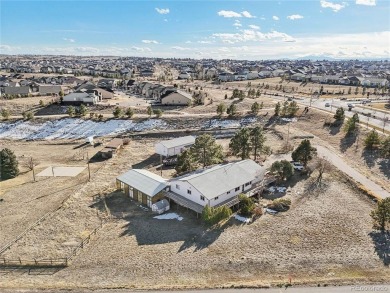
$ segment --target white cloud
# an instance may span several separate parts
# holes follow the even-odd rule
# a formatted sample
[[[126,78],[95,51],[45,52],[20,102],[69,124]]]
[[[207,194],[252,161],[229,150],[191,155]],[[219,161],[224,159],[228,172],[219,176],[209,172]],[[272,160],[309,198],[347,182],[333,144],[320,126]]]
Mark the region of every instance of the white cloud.
[[[241,12],[244,17],[249,18],[256,18],[256,17],[252,15],[247,11],[242,11],[244,12]]]
[[[356,4],[359,5],[374,6],[376,5],[376,0],[356,0]]]
[[[279,17],[277,16],[273,16],[272,19],[276,21],[280,20],[279,19]]]
[[[164,22],[168,22],[168,19],[164,19]]]
[[[189,44],[193,43],[191,42],[193,41],[187,41],[184,43]]]
[[[159,42],[155,40],[142,40],[142,43],[151,44],[159,44]]]
[[[160,14],[167,14],[171,11],[167,8],[155,8],[156,11]]]
[[[276,31],[272,31],[268,33],[263,33],[258,31],[252,30],[242,30],[238,33],[217,33],[212,35],[212,37],[220,39],[223,43],[232,44],[243,42],[260,42],[268,40],[277,40],[285,42],[294,42],[295,40],[293,37],[287,34]]]
[[[249,29],[250,28],[254,30],[258,30],[261,28],[259,26],[255,25],[249,25]]]
[[[334,12],[338,12],[339,11],[347,6],[347,3],[344,2],[340,4],[341,3],[337,3],[329,2],[325,0],[321,0],[320,3],[321,7],[324,8],[329,8],[333,10]]]
[[[67,38],[63,38],[64,41],[67,41],[71,43],[74,43],[76,41],[73,39]]]
[[[241,27],[242,25],[239,20],[235,20],[235,23],[232,25],[236,27]]]
[[[222,10],[218,12],[218,15],[226,18],[239,18],[243,16],[239,13],[232,11],[231,11]]]
[[[21,48],[22,47],[17,47],[6,45],[0,45],[0,52],[5,52],[5,51],[13,53],[11,52],[13,51],[20,50]]]
[[[298,14],[293,14],[295,15],[290,15],[286,17],[291,20],[303,19],[304,17],[303,16]]]
[[[176,50],[180,51],[184,51],[191,50],[191,48],[177,46],[174,46],[170,48]]]
[[[151,52],[152,50],[150,48],[146,47],[140,47],[132,46],[130,49],[134,51],[141,52]]]
[[[199,41],[196,43],[205,44],[210,44],[214,42],[210,41],[207,41],[201,40],[203,41]]]

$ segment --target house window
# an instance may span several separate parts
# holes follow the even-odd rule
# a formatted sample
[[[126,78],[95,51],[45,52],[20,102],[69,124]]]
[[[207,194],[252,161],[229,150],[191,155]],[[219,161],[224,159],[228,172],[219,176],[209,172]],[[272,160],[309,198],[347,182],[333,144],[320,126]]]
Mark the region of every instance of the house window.
[[[203,201],[205,201],[205,197],[204,196],[200,196],[200,199]]]
[[[219,198],[220,197],[215,197],[214,200],[218,200]]]
[[[247,182],[249,183],[245,183],[245,186],[247,186],[251,184],[251,182]]]
[[[235,190],[235,191],[239,191],[240,189],[240,187],[236,187]]]
[[[227,191],[227,194],[230,194],[230,191]]]
[[[187,190],[187,194],[190,194],[191,196],[191,190]]]
[[[176,189],[180,190],[180,187],[177,183],[176,185]]]

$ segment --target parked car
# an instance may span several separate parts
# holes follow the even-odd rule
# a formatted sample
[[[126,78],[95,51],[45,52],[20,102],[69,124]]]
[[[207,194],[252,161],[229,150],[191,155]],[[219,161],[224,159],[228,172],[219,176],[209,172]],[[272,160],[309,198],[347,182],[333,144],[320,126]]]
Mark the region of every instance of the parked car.
[[[297,162],[293,162],[295,161],[291,162],[291,163],[293,166],[294,170],[298,171],[302,171],[304,168],[304,167],[301,163]]]
[[[352,104],[348,104],[346,105],[350,108],[353,108],[355,106]]]
[[[330,107],[330,103],[325,103],[325,107]]]

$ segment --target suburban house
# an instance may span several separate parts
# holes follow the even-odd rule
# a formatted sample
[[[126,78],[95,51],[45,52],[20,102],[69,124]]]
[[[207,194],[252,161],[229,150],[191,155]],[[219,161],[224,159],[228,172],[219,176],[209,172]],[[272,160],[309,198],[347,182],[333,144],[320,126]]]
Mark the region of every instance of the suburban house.
[[[78,105],[85,104],[90,105],[97,104],[100,100],[101,102],[101,97],[95,92],[75,92],[67,95],[63,97],[63,103],[66,104]]]
[[[252,160],[247,160],[218,165],[191,173],[180,177],[174,178],[170,181],[170,191],[176,194],[202,206],[203,207],[207,205],[211,207],[215,207],[226,204],[230,206],[237,202],[237,196],[242,193],[246,193],[257,185],[264,177],[267,168],[261,166]]]
[[[145,170],[139,170],[133,169],[117,177],[117,188],[124,191],[125,194],[150,207],[153,203],[163,198],[171,200],[200,214],[206,205],[213,207],[217,207],[225,205],[231,207],[239,202],[238,197],[239,194],[245,194],[249,197],[254,195],[262,191],[265,185],[269,183],[265,176],[266,168],[261,166],[254,161],[250,159],[246,160],[217,165],[178,177],[167,180],[157,175]]]
[[[172,92],[167,95],[161,97],[161,103],[164,105],[189,105],[192,101],[192,96],[189,94],[185,92],[179,90],[176,92]]]
[[[119,176],[116,180],[117,188],[124,191],[125,195],[130,197],[137,201],[150,207],[156,202],[163,198],[164,198],[164,193],[161,191],[168,190],[169,186],[167,180],[157,175],[146,170],[140,169],[133,169]]]
[[[156,153],[162,156],[167,157],[174,156],[180,154],[184,149],[189,147],[195,143],[195,137],[193,136],[183,136],[185,137],[181,137],[169,140],[162,141],[158,143],[155,145],[155,149]]]
[[[4,87],[4,94],[9,95],[15,95],[28,96],[31,92],[31,88],[28,86],[6,86],[8,87]]]
[[[51,85],[45,86],[39,85],[39,86],[38,90],[40,95],[51,95],[56,94],[58,95],[61,91],[62,90],[61,86],[57,85]]]

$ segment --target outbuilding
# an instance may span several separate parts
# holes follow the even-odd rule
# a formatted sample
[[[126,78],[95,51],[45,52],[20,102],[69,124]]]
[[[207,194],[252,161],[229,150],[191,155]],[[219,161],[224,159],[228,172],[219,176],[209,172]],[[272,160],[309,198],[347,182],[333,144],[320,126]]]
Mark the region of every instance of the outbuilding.
[[[117,189],[124,191],[125,195],[126,195],[143,204],[151,208],[153,204],[160,200],[164,198],[163,190],[169,190],[169,185],[165,179],[157,175],[146,170],[140,169],[132,169],[116,178]]]
[[[194,144],[195,142],[195,137],[193,136],[183,136],[185,137],[181,137],[169,140],[161,141],[155,145],[155,149],[156,153],[160,155],[165,157],[169,157],[177,155],[181,153],[187,148]]]

